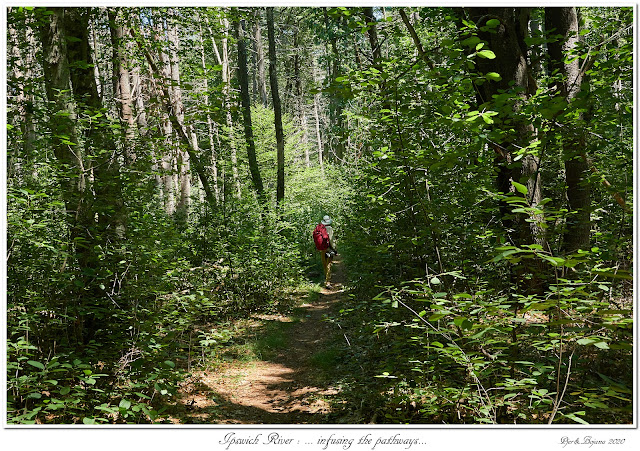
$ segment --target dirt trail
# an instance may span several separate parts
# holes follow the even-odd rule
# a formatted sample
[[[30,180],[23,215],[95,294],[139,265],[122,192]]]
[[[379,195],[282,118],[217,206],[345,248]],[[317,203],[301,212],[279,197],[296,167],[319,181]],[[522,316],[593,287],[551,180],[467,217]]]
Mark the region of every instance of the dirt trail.
[[[336,327],[322,319],[341,298],[344,276],[341,261],[334,261],[331,289],[323,288],[316,302],[301,305],[302,320],[293,322],[289,316],[256,316],[262,320],[288,322],[285,333],[287,345],[270,358],[256,361],[233,361],[217,369],[215,373],[202,371],[194,374],[194,380],[183,389],[183,403],[187,412],[189,422],[227,424],[307,424],[324,422],[331,409],[326,399],[338,393],[338,389],[325,380],[318,369],[313,366],[310,360],[316,354],[325,350],[325,344],[336,331]]]

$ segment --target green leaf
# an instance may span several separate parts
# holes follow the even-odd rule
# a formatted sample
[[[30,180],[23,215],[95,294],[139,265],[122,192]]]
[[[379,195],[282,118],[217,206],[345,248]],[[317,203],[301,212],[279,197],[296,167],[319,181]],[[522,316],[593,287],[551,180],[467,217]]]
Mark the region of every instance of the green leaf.
[[[437,313],[432,315],[427,319],[430,321],[436,321],[448,315],[446,314],[441,313]]]
[[[495,72],[490,72],[486,74],[485,73],[485,77],[490,80],[495,81],[499,81],[502,79],[501,75]]]
[[[175,368],[175,363],[169,360],[165,361],[164,363],[171,368]]]
[[[83,423],[88,425],[92,425],[96,424],[96,420],[93,418],[89,418],[85,417],[84,419],[83,417]]]
[[[486,27],[493,28],[495,28],[501,24],[499,23],[501,23],[499,19],[491,19],[486,22]]]
[[[528,191],[527,187],[517,182],[512,181],[512,184],[516,190],[524,195],[527,195]]]
[[[128,400],[123,398],[120,402],[119,404],[119,408],[124,408],[122,409],[128,410],[131,406],[131,402]]]
[[[489,50],[482,50],[478,52],[476,54],[482,58],[489,59],[495,59],[496,57],[495,53],[493,51]]]
[[[600,349],[601,349],[605,350],[610,349],[607,343],[603,341],[602,342],[598,342],[594,344],[594,345]]]
[[[473,47],[477,45],[477,44],[481,42],[480,38],[476,36],[472,36],[472,37],[466,39],[461,42],[462,44],[463,45],[469,47]]]
[[[576,422],[581,424],[588,425],[589,423],[582,419],[578,417],[574,414],[565,414],[564,416]]]
[[[31,360],[28,360],[27,363],[41,370],[45,370],[43,369],[45,368],[43,364],[39,362]]]
[[[441,283],[440,279],[437,277],[433,277],[430,281],[431,284],[438,285]]]
[[[66,386],[64,387],[62,387],[59,392],[60,392],[61,395],[67,395],[71,390],[71,388]]]

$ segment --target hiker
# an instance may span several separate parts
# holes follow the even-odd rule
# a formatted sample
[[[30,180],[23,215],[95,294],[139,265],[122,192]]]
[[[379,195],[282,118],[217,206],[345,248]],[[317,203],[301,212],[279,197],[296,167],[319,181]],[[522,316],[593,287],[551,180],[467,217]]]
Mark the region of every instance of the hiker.
[[[313,233],[314,242],[318,251],[320,252],[325,276],[325,285],[327,288],[331,288],[330,280],[331,276],[331,265],[333,258],[337,253],[335,246],[333,234],[332,221],[328,215],[325,215],[320,224],[317,225]]]

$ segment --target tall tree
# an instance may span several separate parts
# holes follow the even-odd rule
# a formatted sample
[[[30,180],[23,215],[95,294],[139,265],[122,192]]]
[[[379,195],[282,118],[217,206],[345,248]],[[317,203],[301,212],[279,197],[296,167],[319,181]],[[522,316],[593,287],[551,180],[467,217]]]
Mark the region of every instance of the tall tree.
[[[173,7],[169,12],[169,20],[167,26],[167,32],[169,49],[168,62],[171,82],[169,88],[169,92],[171,96],[171,104],[176,117],[182,128],[184,128],[184,106],[183,104],[178,53],[180,46],[180,40],[177,21],[177,15]],[[181,148],[181,146],[176,146],[177,180],[177,190],[179,193],[176,209],[182,219],[187,217],[190,200],[191,187],[190,172],[190,161],[189,152]]]
[[[280,98],[278,90],[276,55],[275,35],[274,26],[274,7],[267,7],[266,12],[268,32],[269,51],[269,74],[272,97],[275,119],[275,128],[277,148],[277,188],[276,201],[278,205],[284,199],[285,185],[284,156],[284,138]]]
[[[122,22],[122,18],[123,10],[115,8],[109,8],[108,13],[111,34],[113,75],[113,85],[114,99],[118,107],[120,119],[125,129],[124,140],[123,146],[125,150],[128,162],[135,162],[136,158],[135,144],[135,137],[136,127],[132,93],[130,81],[131,77],[128,60],[125,47],[125,39],[129,34]]]
[[[565,127],[561,136],[567,188],[567,196],[570,213],[567,223],[564,238],[564,249],[569,253],[589,248],[591,224],[590,217],[591,191],[589,180],[589,170],[586,152],[583,116],[579,110],[584,107],[584,99],[581,103],[579,97],[583,88],[583,74],[580,66],[582,62],[574,53],[579,43],[579,25],[576,7],[546,7],[545,12],[545,25],[549,37],[547,42],[552,72],[556,70],[560,77],[555,84],[557,91],[572,108],[579,112],[569,127]]]
[[[333,138],[329,141],[335,157],[339,160],[343,159],[345,149],[343,129],[344,125],[342,116],[343,112],[343,104],[342,99],[338,96],[334,95],[329,98],[329,120]],[[327,8],[323,8],[324,21],[326,32],[329,37],[329,41],[331,46],[331,53],[327,49],[328,73],[328,80],[330,84],[335,84],[340,74],[341,60],[341,56],[338,50],[338,43],[335,28],[333,23],[330,19],[328,13]],[[324,152],[325,159],[328,152]]]
[[[251,115],[251,106],[248,79],[247,50],[245,34],[245,20],[237,16],[234,21],[237,43],[238,65],[237,76],[240,87],[240,94],[244,126],[244,131],[247,148],[249,167],[254,188],[261,202],[264,202],[264,191],[263,184],[256,156],[255,143]]]
[[[15,118],[12,122],[20,131],[22,153],[29,160],[31,156],[36,138],[36,126],[33,112],[34,106],[34,100],[33,87],[28,84],[33,79],[34,65],[34,56],[37,52],[33,30],[29,22],[32,20],[25,15],[27,26],[19,31],[14,21],[7,22],[8,66],[12,73],[11,82],[8,87],[8,94],[14,96],[15,115],[9,114]],[[8,171],[13,170],[13,165],[8,164]],[[13,13],[9,7],[9,14]]]
[[[84,131],[85,147],[92,158],[92,170],[94,178],[95,204],[101,232],[107,235],[105,238],[110,241],[116,239],[116,235],[122,238],[125,230],[126,216],[122,194],[122,187],[117,150],[113,134],[105,127],[105,123],[99,120],[92,120]],[[67,46],[73,94],[79,107],[84,109],[93,117],[104,118],[104,111],[95,76],[92,49],[89,43],[89,22],[91,13],[90,9],[76,8],[68,8],[65,13],[65,28],[68,41]]]
[[[217,131],[217,125],[215,131],[210,109],[209,88],[208,77],[209,79],[209,72],[206,60],[204,38],[204,32],[201,21],[199,25],[200,45],[200,54],[203,74],[204,74],[203,86],[204,96],[204,101],[206,113],[208,137],[209,142],[211,166],[216,202],[220,203],[220,191],[218,179],[218,158],[216,150],[215,135]],[[206,19],[208,36],[215,45],[215,41],[210,29],[207,14],[200,12],[201,20],[203,15]]]
[[[496,154],[494,162],[497,173],[497,186],[502,193],[512,193],[526,197],[527,204],[531,207],[536,207],[542,199],[542,183],[540,175],[540,158],[536,153],[525,151],[521,157],[518,152],[529,147],[534,138],[534,129],[532,124],[521,112],[524,105],[536,89],[529,65],[525,40],[528,28],[530,8],[491,7],[493,8],[469,8],[469,14],[476,26],[478,37],[487,43],[491,53],[479,53],[476,62],[478,72],[483,75],[492,73],[500,75],[475,86],[478,108],[481,112],[486,109],[499,112],[490,144]],[[537,244],[547,249],[544,229],[542,225],[543,218],[538,214],[526,215],[522,214],[512,215],[508,205],[502,204],[504,229],[515,245]],[[524,273],[538,272],[537,267],[529,266]],[[535,276],[529,281],[532,286],[539,284],[538,280]],[[518,190],[514,183],[523,185],[527,188]],[[516,156],[520,157],[520,162],[516,164]]]
[[[516,192],[513,182],[526,184],[529,205],[536,206],[541,200],[542,187],[539,171],[539,157],[531,153],[525,153],[521,160],[521,165],[513,165],[517,150],[529,147],[532,141],[534,129],[530,122],[518,113],[535,89],[535,82],[532,78],[527,59],[526,32],[528,26],[529,8],[470,8],[470,15],[479,29],[478,36],[488,43],[488,48],[492,53],[480,54],[476,62],[478,70],[481,74],[496,73],[500,76],[479,85],[475,85],[479,109],[492,106],[494,110],[504,112],[500,119],[505,128],[497,129],[496,140],[490,143],[496,153],[495,163],[498,173],[497,181],[499,189],[505,193]],[[523,218],[515,220],[518,224],[515,242],[522,244],[534,242],[541,244],[545,237],[537,220],[527,224]],[[501,96],[495,98],[501,92],[511,93],[509,97]],[[497,100],[506,104],[495,103]],[[511,104],[511,111],[507,109]]]
[[[262,40],[262,34],[260,20],[259,10],[255,9],[253,17],[253,38],[254,56],[256,64],[256,70],[254,76],[255,85],[255,90],[258,91],[261,104],[266,107],[268,103],[266,83],[265,66],[265,61]]]
[[[222,50],[222,55],[218,55],[219,63],[222,67],[223,93],[226,116],[226,123],[228,135],[228,140],[230,148],[232,171],[237,198],[241,198],[241,187],[238,167],[237,150],[234,131],[234,123],[232,114],[231,87],[231,67],[229,55],[228,37],[230,34],[230,25],[226,14],[220,18],[224,31],[221,44]]]

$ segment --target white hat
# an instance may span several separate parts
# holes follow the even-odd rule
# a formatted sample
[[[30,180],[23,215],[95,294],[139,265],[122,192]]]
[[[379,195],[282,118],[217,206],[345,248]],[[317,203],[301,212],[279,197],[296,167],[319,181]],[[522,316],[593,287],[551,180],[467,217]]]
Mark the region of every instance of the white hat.
[[[331,225],[332,221],[330,217],[327,215],[325,215],[322,220],[321,223],[324,225]]]

